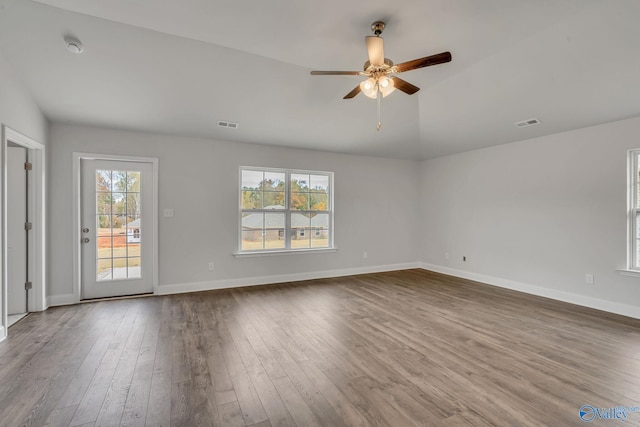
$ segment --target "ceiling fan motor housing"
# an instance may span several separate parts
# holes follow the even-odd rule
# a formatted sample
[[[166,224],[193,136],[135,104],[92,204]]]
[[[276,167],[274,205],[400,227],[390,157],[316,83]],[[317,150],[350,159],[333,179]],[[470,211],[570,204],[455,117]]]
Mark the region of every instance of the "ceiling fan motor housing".
[[[381,35],[385,27],[385,23],[381,21],[375,21],[371,26],[371,28],[374,34],[377,36]]]

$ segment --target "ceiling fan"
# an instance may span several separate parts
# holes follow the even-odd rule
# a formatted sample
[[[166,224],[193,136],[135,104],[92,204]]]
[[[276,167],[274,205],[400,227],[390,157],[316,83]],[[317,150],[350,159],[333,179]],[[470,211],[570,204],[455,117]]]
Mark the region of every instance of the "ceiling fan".
[[[411,95],[420,90],[418,87],[394,75],[400,73],[443,63],[450,62],[452,58],[451,52],[445,52],[397,64],[389,59],[384,57],[383,40],[380,36],[385,28],[385,22],[377,21],[370,26],[375,36],[365,36],[369,59],[364,63],[363,71],[311,71],[311,75],[347,75],[368,76],[367,80],[362,82],[342,99],[352,99],[361,92],[368,97],[378,100],[378,119],[377,130],[381,128],[380,115],[380,99],[388,95],[397,89],[407,94]]]

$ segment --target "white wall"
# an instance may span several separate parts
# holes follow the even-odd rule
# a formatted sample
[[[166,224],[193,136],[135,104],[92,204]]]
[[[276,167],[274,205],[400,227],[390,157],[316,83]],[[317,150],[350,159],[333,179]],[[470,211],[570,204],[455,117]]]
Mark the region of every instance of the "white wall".
[[[47,144],[48,130],[48,122],[31,96],[10,68],[1,54],[0,56],[0,124],[3,124],[43,144]],[[1,323],[4,318],[4,302],[2,299],[2,292],[0,292],[0,340],[4,338],[4,328]],[[0,246],[0,258],[1,260],[5,236],[0,233],[0,239],[2,243]],[[3,177],[0,173],[0,188],[4,185],[2,181]],[[0,264],[0,278],[4,275]]]
[[[418,221],[415,199],[418,189],[418,163],[414,161],[385,159],[181,137],[66,125],[52,124],[49,175],[50,202],[49,211],[49,293],[52,304],[67,302],[72,292],[72,152],[83,152],[159,157],[159,209],[174,208],[173,218],[159,217],[159,280],[162,292],[172,292],[260,283],[278,280],[331,275],[418,265],[419,255],[416,232]],[[335,175],[335,241],[338,252],[237,258],[233,254],[237,249],[239,165],[293,168],[333,171]],[[208,261],[215,261],[216,271],[208,272]],[[364,251],[368,252],[368,259],[361,258]]]
[[[41,112],[38,106],[32,97],[24,87],[7,63],[4,58],[0,54],[0,123],[4,124],[29,137],[41,143],[46,145],[48,137],[48,122]]]
[[[626,268],[626,192],[627,150],[640,147],[640,117],[525,141],[421,162],[421,195],[422,231],[421,246],[426,268],[637,317],[640,317],[640,278],[622,276],[615,270]],[[587,272],[595,275],[595,285],[584,284]]]

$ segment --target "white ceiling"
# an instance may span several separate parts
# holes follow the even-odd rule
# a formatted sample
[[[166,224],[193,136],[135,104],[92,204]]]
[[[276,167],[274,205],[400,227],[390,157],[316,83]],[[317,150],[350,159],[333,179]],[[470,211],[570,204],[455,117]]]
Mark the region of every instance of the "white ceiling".
[[[640,115],[640,2],[633,0],[423,0],[316,1],[284,0],[260,1],[232,0],[0,0],[0,53],[16,71],[50,120],[155,132],[401,158],[423,159],[540,136]],[[445,51],[452,51],[453,62],[405,73],[401,77],[422,89],[412,97],[397,91],[382,101],[383,130],[376,132],[376,102],[361,95],[350,101],[342,99],[362,78],[350,76],[309,76],[309,70],[359,70],[367,58],[364,37],[370,34],[369,24],[378,19],[385,20],[385,55],[397,63]],[[86,47],[82,56],[65,51],[63,35],[77,36]],[[512,123],[535,117],[543,124],[520,129]],[[240,122],[238,131],[216,127],[217,120]]]

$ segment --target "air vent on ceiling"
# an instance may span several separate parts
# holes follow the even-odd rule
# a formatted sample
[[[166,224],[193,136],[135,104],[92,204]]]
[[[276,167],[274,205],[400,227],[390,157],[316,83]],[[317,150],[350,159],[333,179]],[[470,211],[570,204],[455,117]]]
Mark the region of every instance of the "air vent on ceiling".
[[[536,125],[541,124],[540,120],[536,118],[531,118],[533,119],[530,119],[514,123],[515,127],[521,128]]]
[[[218,121],[217,123],[218,127],[220,127],[232,129],[237,129],[239,125],[238,123],[226,121]]]

